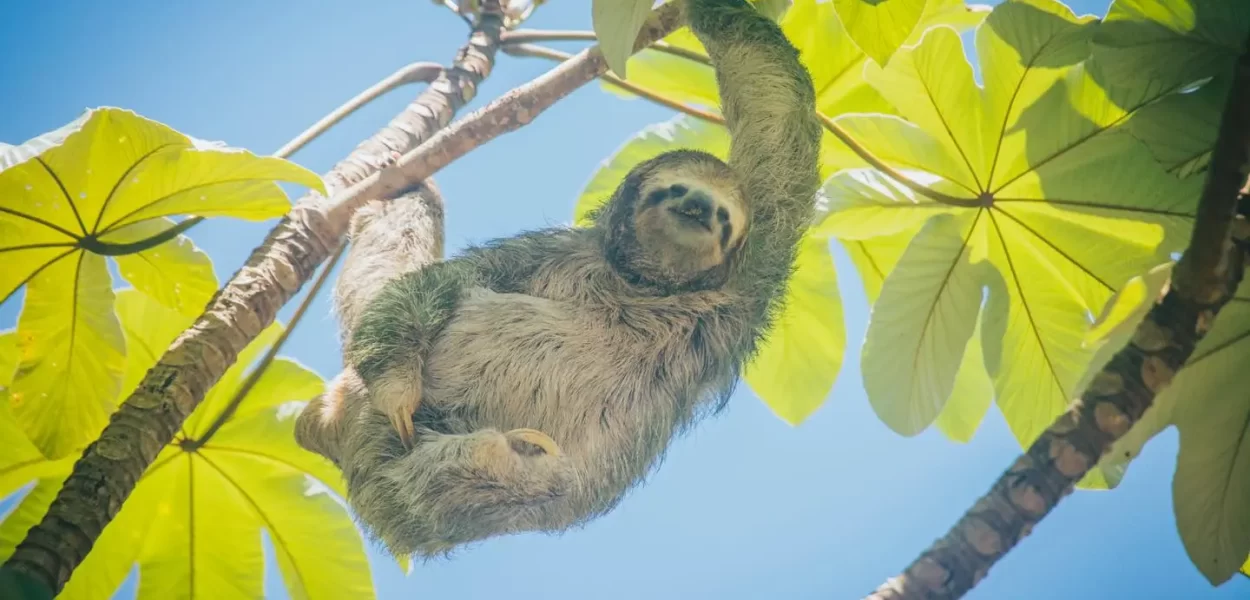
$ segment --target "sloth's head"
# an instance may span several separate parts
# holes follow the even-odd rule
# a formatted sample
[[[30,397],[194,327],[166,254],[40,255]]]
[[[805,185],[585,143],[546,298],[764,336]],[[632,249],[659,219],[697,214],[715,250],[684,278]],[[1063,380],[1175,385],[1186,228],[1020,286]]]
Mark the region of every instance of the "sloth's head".
[[[677,150],[667,152],[638,165],[629,173],[595,220],[606,231],[605,252],[608,260],[619,273],[631,282],[669,290],[710,289],[723,284],[736,259],[749,222],[749,210],[734,174],[725,163],[713,155],[701,151]]]

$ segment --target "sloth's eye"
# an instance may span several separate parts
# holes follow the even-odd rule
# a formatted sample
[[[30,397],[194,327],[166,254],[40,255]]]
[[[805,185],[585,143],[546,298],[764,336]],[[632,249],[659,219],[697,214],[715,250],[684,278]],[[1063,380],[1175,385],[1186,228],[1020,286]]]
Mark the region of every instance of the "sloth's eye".
[[[686,186],[679,184],[675,184],[669,187],[669,191],[673,197],[679,198],[683,196],[688,192],[688,188]]]

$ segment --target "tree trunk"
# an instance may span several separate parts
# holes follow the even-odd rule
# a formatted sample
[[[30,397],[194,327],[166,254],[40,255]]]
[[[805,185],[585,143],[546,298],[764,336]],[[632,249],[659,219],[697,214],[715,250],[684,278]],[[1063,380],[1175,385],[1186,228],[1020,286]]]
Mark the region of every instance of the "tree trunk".
[[[1220,309],[1232,298],[1242,278],[1245,257],[1240,234],[1236,241],[1231,237],[1250,160],[1250,50],[1237,63],[1188,248],[1174,269],[1171,286],[1139,325],[1131,341],[1095,376],[1080,398],[1019,457],[943,538],[939,539],[903,572],[866,597],[870,600],[941,599],[961,597],[987,575],[989,568],[1022,540],[1141,417],[1191,355],[1196,345],[1207,333]]]

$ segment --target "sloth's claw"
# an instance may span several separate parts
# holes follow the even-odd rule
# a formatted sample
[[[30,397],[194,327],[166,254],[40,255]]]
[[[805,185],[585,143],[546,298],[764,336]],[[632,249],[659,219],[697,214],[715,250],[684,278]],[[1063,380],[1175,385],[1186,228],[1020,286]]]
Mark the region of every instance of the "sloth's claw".
[[[550,456],[559,456],[562,452],[558,444],[548,435],[538,430],[526,428],[521,428],[508,431],[505,435],[508,439],[514,451],[524,455],[546,454]]]

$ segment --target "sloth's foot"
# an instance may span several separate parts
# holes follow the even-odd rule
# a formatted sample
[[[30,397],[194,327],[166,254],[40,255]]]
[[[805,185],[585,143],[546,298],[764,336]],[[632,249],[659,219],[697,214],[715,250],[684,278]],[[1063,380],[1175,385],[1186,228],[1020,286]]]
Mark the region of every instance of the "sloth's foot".
[[[413,416],[421,402],[421,394],[419,390],[412,387],[395,386],[395,393],[380,393],[373,396],[375,407],[385,415],[399,435],[402,442],[407,448],[411,448],[414,431]]]
[[[522,428],[510,430],[504,434],[514,451],[524,456],[533,456],[544,454],[555,457],[561,455],[561,450],[559,446],[550,436],[535,429]]]

